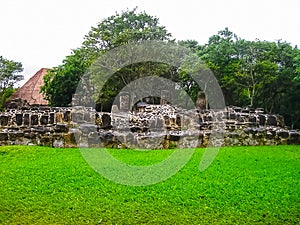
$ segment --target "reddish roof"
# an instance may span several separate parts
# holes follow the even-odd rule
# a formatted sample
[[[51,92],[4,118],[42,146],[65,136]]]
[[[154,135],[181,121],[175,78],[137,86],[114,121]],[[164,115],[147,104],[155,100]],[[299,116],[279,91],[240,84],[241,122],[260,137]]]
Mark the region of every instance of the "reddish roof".
[[[44,98],[44,94],[40,93],[40,87],[45,84],[44,83],[43,78],[49,69],[45,68],[42,68],[33,76],[16,92],[12,95],[11,99],[18,98],[25,100],[31,105],[48,105],[48,101]]]

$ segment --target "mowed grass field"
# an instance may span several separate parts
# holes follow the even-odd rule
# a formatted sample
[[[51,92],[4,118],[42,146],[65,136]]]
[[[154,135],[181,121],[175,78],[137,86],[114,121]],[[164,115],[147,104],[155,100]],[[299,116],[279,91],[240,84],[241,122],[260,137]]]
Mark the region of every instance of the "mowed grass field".
[[[221,149],[215,160],[207,170],[200,172],[198,168],[204,149],[197,149],[188,164],[174,176],[163,182],[154,185],[138,187],[121,185],[106,179],[90,168],[82,156],[79,149],[59,149],[43,147],[25,146],[1,146],[0,151],[0,224],[273,224],[300,224],[300,146],[225,147]],[[164,150],[141,151],[127,150],[109,150],[112,155],[122,161],[135,165],[148,165],[161,161],[170,155],[172,151]]]

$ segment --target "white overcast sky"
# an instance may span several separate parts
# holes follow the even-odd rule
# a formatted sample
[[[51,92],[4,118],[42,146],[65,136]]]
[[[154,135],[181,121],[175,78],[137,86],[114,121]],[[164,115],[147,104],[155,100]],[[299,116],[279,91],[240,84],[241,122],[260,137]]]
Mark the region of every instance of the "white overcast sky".
[[[257,38],[269,41],[284,40],[294,45],[300,46],[300,0],[83,0],[0,0],[0,56],[23,63],[25,79],[23,83],[38,70],[44,67],[49,68],[59,65],[66,56],[70,54],[72,49],[80,47],[84,36],[89,32],[90,28],[105,18],[123,10],[132,9],[137,5],[140,12],[145,10],[148,14],[158,17],[161,25],[165,26],[170,33],[178,40],[195,39],[201,44],[207,43],[209,37],[226,27],[241,37],[250,40]]]

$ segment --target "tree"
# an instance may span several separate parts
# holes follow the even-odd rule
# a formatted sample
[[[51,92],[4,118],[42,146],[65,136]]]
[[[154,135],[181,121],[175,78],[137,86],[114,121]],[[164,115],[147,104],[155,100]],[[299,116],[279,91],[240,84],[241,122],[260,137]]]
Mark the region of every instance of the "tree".
[[[266,86],[271,84],[273,81],[277,79],[277,74],[278,68],[277,64],[270,59],[267,54],[269,53],[271,43],[267,42],[255,41],[247,41],[239,39],[235,44],[237,47],[237,60],[236,67],[235,71],[233,75],[234,82],[237,86],[236,91],[240,91],[240,97],[247,100],[243,103],[252,106],[258,106],[258,98],[262,91]]]
[[[225,101],[227,105],[235,105],[237,97],[236,99],[235,93],[236,87],[232,84],[234,80],[233,75],[236,71],[238,61],[235,43],[238,39],[237,35],[225,28],[225,29],[210,37],[207,44],[200,48],[197,53],[200,58],[204,61],[214,74],[218,80],[223,92],[225,97]]]
[[[217,35],[213,35],[209,40],[208,44],[198,51],[198,55],[204,60],[216,76],[222,88],[226,101],[227,105],[244,105],[259,106],[261,92],[277,78],[278,65],[273,59],[270,54],[274,45],[274,43],[256,40],[257,41],[248,41],[240,38],[226,28],[225,30],[219,31]]]
[[[278,77],[262,94],[262,104],[269,108],[269,111],[275,112],[280,114],[284,116],[286,123],[292,127],[300,128],[300,104],[299,100],[300,92],[300,51],[297,47],[293,47],[287,42],[278,41],[274,46],[274,48],[272,56],[275,62],[278,66]]]
[[[15,62],[11,60],[5,59],[4,57],[0,56],[0,90],[2,91],[9,87],[13,87],[14,86],[16,82],[20,81],[23,79],[23,75],[19,74],[23,71],[22,64],[19,62]]]
[[[136,9],[124,11],[120,14],[118,13],[105,19],[95,27],[92,27],[90,32],[85,36],[84,41],[81,47],[73,51],[71,55],[66,57],[62,65],[56,67],[48,73],[44,80],[45,84],[41,89],[52,106],[65,106],[70,104],[73,95],[80,79],[86,70],[98,57],[111,49],[125,44],[131,42],[139,42],[147,40],[154,40],[171,41],[171,35],[163,26],[159,26],[158,18],[151,16],[144,12],[137,13],[137,7]],[[150,63],[143,63],[145,64],[133,65],[123,69],[116,74],[111,82],[113,86],[106,85],[107,89],[101,94],[102,100],[98,103],[103,103],[103,101],[110,101],[122,87],[140,75],[141,67],[148,68],[148,71],[155,66]],[[168,67],[160,66],[164,70],[168,70]]]
[[[51,106],[67,106],[72,100],[72,95],[75,93],[79,80],[91,63],[91,60],[87,58],[85,52],[81,49],[77,49],[72,51],[74,52],[65,58],[62,65],[56,67],[48,72],[44,77],[44,86],[41,87],[41,91],[46,94],[45,95]]]
[[[0,56],[0,108],[2,111],[2,105],[14,92],[14,86],[17,82],[22,80],[23,79],[23,75],[19,74],[23,71],[22,64],[19,62],[17,62],[10,60],[7,59],[2,56]]]

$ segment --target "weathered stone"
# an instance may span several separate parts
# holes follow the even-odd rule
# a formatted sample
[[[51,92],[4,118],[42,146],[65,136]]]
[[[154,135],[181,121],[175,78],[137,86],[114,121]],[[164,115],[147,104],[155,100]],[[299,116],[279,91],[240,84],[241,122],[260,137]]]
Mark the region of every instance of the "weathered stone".
[[[244,131],[246,134],[253,134],[257,133],[257,129],[255,129],[248,127],[249,128],[245,128]]]
[[[181,137],[181,135],[177,134],[178,135],[174,134],[171,134],[169,138],[170,141],[179,141]]]
[[[85,124],[80,124],[80,128],[79,126],[80,131],[84,134],[90,134],[88,133],[93,132],[97,131],[97,126],[93,124],[89,124],[87,123]]]
[[[24,138],[31,139],[32,140],[36,138],[36,133],[32,132],[24,132]]]
[[[272,130],[268,130],[270,131],[267,131],[267,138],[270,139],[271,139],[275,138],[276,134],[276,131]]]
[[[248,108],[249,112],[251,113],[255,113],[255,108]]]
[[[233,107],[233,110],[236,112],[241,112],[243,110],[239,107]]]
[[[152,130],[156,128],[156,120],[152,119],[150,119],[149,124],[149,128]]]
[[[282,127],[284,127],[284,117],[280,115],[275,116],[277,117],[277,126]]]
[[[157,118],[156,121],[156,128],[158,129],[162,129],[164,126],[164,122],[162,118]]]
[[[115,112],[112,117],[110,113],[94,112],[92,108],[77,107],[75,111],[80,115],[81,121],[74,121],[65,122],[66,116],[70,110],[66,108],[50,108],[42,110],[38,107],[23,111],[19,110],[10,110],[0,114],[0,145],[7,144],[44,144],[49,146],[62,147],[77,147],[76,141],[83,140],[77,145],[84,146],[98,146],[98,141],[93,141],[93,137],[98,135],[104,146],[121,148],[130,147],[160,148],[168,146],[170,148],[186,146],[191,147],[195,141],[187,134],[197,132],[197,138],[200,146],[205,147],[211,142],[218,145],[222,144],[222,138],[216,138],[213,134],[210,138],[210,133],[212,129],[216,129],[222,121],[227,135],[224,140],[224,145],[263,145],[286,144],[296,144],[300,142],[299,131],[290,131],[284,126],[284,122],[282,116],[264,114],[261,110],[256,109],[254,114],[252,109],[247,109],[250,113],[237,109],[238,113],[232,108],[228,108],[224,111],[202,110],[197,112],[196,110],[183,110],[179,108],[168,105],[152,105],[148,104],[143,112],[136,111],[123,113]],[[73,129],[79,131],[75,133],[71,133]],[[75,127],[69,130],[71,126]]]
[[[88,122],[88,123],[92,122],[92,118],[91,120],[92,116],[91,113],[87,112],[88,113],[84,113],[83,117],[84,115],[84,121]]]
[[[172,126],[176,125],[176,120],[173,116],[171,119],[170,117],[170,125]]]
[[[56,124],[54,130],[57,132],[68,132],[68,126],[65,124]]]
[[[62,123],[63,121],[63,113],[59,112],[58,111],[55,115],[55,119],[56,123]]]
[[[102,132],[101,134],[100,132],[100,136],[99,134],[101,142],[104,144],[105,147],[106,145],[114,143],[114,137],[113,133],[109,132]]]
[[[200,126],[200,130],[206,130],[208,126],[208,123],[206,122],[202,122],[202,124]]]
[[[140,127],[133,126],[135,127],[131,127],[130,130],[130,131],[134,133],[137,132],[141,132],[142,130],[142,128]]]
[[[114,104],[115,105],[112,105],[111,109],[111,113],[115,113],[119,112],[119,107],[118,106]]]
[[[10,118],[6,115],[1,115],[0,118],[0,122],[1,126],[7,126],[8,124],[8,118]]]
[[[44,126],[38,126],[30,129],[32,130],[30,131],[42,134],[44,134],[46,131]]]
[[[19,138],[23,137],[24,136],[23,132],[13,132],[9,133],[9,140],[14,141]]]
[[[7,107],[10,109],[18,109],[19,105],[18,107],[18,103],[14,102],[11,102]]]
[[[52,136],[48,136],[48,135],[46,136],[42,136],[40,140],[40,145],[49,147],[53,147],[53,141]]]
[[[285,139],[289,137],[289,133],[288,132],[284,130],[281,130],[277,132],[277,134],[280,138],[284,138]]]
[[[171,100],[170,91],[166,90],[161,90],[161,96],[160,103],[161,105],[165,105],[169,103],[167,102]]]
[[[238,122],[245,122],[245,121],[244,117],[239,114],[238,114],[236,119],[237,119]]]
[[[257,108],[255,111],[256,114],[263,114],[264,113],[264,109],[262,108]]]
[[[125,141],[124,142],[127,148],[128,145],[128,147],[132,146],[136,146],[137,144],[135,138],[135,136],[131,133],[127,133],[125,137]]]
[[[50,133],[54,133],[55,131],[53,126],[46,125],[48,126],[44,126],[44,128],[45,132]]]
[[[206,116],[205,120],[211,122],[209,121],[213,121],[213,117],[211,115],[207,115],[209,116]]]
[[[1,132],[0,135],[0,141],[7,141],[8,139],[8,133],[6,132]]]
[[[100,142],[100,138],[98,132],[90,132],[88,135],[88,144],[91,145],[99,144]]]
[[[30,124],[30,118],[28,113],[24,114],[24,124],[25,126],[29,126]]]
[[[52,124],[56,123],[55,122],[55,114],[54,113],[50,113],[49,119],[49,123]]]
[[[268,115],[267,121],[267,125],[272,126],[277,126],[277,121],[276,116],[272,115]]]
[[[38,125],[38,115],[37,114],[33,114],[32,116],[31,114],[31,125]]]
[[[164,119],[164,123],[166,126],[170,126],[170,117],[167,115],[166,115],[162,118]]]
[[[291,130],[290,133],[290,137],[293,138],[299,138],[300,137],[300,133],[299,132],[295,130]]]
[[[240,136],[239,133],[235,132],[232,132],[228,134],[228,137],[233,138],[238,138]]]
[[[47,125],[48,123],[48,119],[49,119],[48,115],[42,115],[40,119],[40,124],[43,125]]]
[[[229,119],[234,120],[236,119],[236,114],[234,113],[230,113],[229,115]]]
[[[198,122],[199,120],[199,124],[202,124],[203,122],[203,121],[202,117],[199,116],[198,118],[199,118]]]
[[[196,102],[196,108],[200,110],[202,110],[206,109],[207,101],[205,94],[203,91],[199,91],[198,94]]]
[[[65,111],[64,114],[63,119],[64,117],[64,122],[70,122],[71,120],[71,111],[67,110],[69,111]]]
[[[16,114],[16,118],[15,116],[16,120],[16,124],[19,126],[21,126],[23,122],[23,114]]]
[[[266,116],[264,115],[259,115],[259,125],[263,125],[263,127],[266,123]]]
[[[80,130],[78,129],[76,129],[72,128],[71,130],[70,128],[68,133],[63,135],[64,143],[64,147],[75,147],[79,146],[79,144],[80,138],[82,134]]]
[[[300,144],[300,133],[296,131],[292,130],[290,133],[290,137],[288,141],[288,144],[298,144],[296,145]]]
[[[257,132],[260,133],[266,133],[266,128],[264,127],[259,127],[258,129],[257,127]]]
[[[80,123],[84,122],[84,112],[79,111],[76,111],[72,112],[72,121],[76,123]],[[56,120],[57,124],[59,121],[59,123],[63,122],[62,118],[61,120],[57,120],[59,118],[56,118]]]
[[[256,123],[257,121],[255,116],[250,116],[249,118],[249,122]]]
[[[102,120],[99,114],[97,113],[96,112],[95,119],[95,124],[100,127],[101,126]]]
[[[53,146],[55,148],[60,148],[64,147],[64,141],[61,139],[56,139],[54,140],[53,141],[52,147]]]
[[[51,107],[45,106],[39,106],[39,111],[49,112],[50,108]]]
[[[120,105],[119,103],[120,112],[121,111],[128,111],[130,106],[130,97],[128,92],[121,92],[119,96]]]
[[[102,122],[102,127],[105,128],[110,128],[111,126],[111,118],[109,114],[103,114],[101,118]]]

